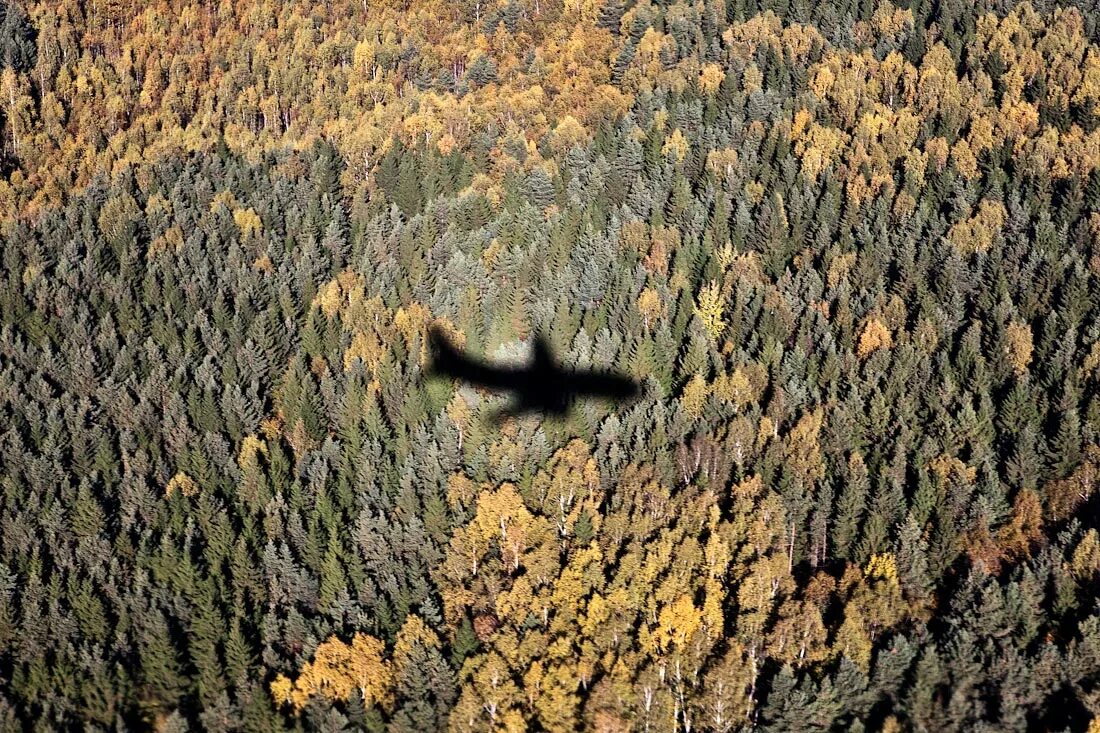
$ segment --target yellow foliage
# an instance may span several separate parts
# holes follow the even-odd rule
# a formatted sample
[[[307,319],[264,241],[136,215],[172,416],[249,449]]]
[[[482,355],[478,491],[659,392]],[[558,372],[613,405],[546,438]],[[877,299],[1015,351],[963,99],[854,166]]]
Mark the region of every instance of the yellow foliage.
[[[968,219],[957,222],[952,226],[947,235],[948,240],[963,254],[971,254],[988,250],[995,236],[999,234],[1007,217],[1007,211],[1001,202],[993,200],[982,200],[979,205],[977,212]]]
[[[706,167],[720,180],[724,180],[732,175],[739,162],[739,157],[737,151],[729,148],[711,151],[707,156]]]
[[[481,257],[484,264],[487,268],[492,267],[503,250],[504,246],[497,237],[493,237],[483,251]]]
[[[731,244],[727,242],[720,247],[715,253],[716,259],[719,265],[720,270],[724,275],[738,259],[738,256]]]
[[[882,579],[893,585],[898,585],[898,580],[895,556],[891,553],[873,554],[865,570],[866,577],[873,579]]]
[[[883,322],[877,318],[871,317],[865,323],[857,349],[857,356],[861,359],[865,359],[873,352],[883,348],[888,349],[892,347],[893,342],[891,332]]]
[[[1031,359],[1033,347],[1033,342],[1031,328],[1026,324],[1012,322],[1006,328],[1006,336],[1005,353],[1016,374],[1021,375],[1026,371]]]
[[[680,245],[680,233],[673,227],[661,227],[653,231],[648,252],[642,263],[649,271],[663,275],[667,274],[668,258]],[[672,276],[669,281],[669,286],[675,293],[686,284],[686,279],[678,270]]]
[[[709,95],[715,93],[725,78],[725,73],[719,65],[711,63],[703,64],[699,77],[699,87],[703,93]]]
[[[223,206],[227,209],[231,211],[238,206],[238,202],[231,190],[222,190],[213,196],[211,202],[210,211],[216,211],[219,206]]]
[[[755,399],[754,391],[750,381],[741,369],[737,368],[732,373],[719,375],[713,386],[714,393],[719,399],[733,404],[737,411]]]
[[[42,271],[40,266],[33,264],[29,264],[24,268],[21,279],[25,286],[30,286],[38,278]]]
[[[762,479],[756,474],[754,474],[732,487],[731,492],[737,500],[748,501],[754,499],[763,491],[763,486]]]
[[[141,216],[141,212],[134,198],[125,193],[108,199],[103,205],[97,222],[100,229],[107,239],[113,242],[118,242],[125,237],[134,224]]]
[[[825,467],[818,440],[824,417],[824,410],[819,408],[802,416],[787,436],[788,450],[788,461],[795,475],[799,476],[805,485],[824,479]]]
[[[767,414],[760,417],[757,436],[757,447],[763,447],[768,441],[778,437],[778,426]]]
[[[927,153],[928,159],[932,164],[932,168],[937,172],[942,170],[946,164],[949,155],[950,147],[946,140],[942,137],[935,137],[925,142],[924,151]]]
[[[878,40],[884,37],[891,37],[913,28],[914,22],[914,17],[911,9],[901,9],[888,2],[883,2],[877,6],[872,18],[871,25],[874,32],[874,39]]]
[[[295,697],[294,683],[283,674],[279,674],[276,678],[270,685],[272,695],[277,705],[281,706],[293,702],[296,708],[301,707],[305,700],[298,702]]]
[[[742,85],[745,92],[751,95],[752,93],[761,89],[763,81],[763,74],[754,62],[746,67],[743,72]]]
[[[611,612],[611,607],[602,595],[598,592],[593,592],[592,596],[588,602],[580,626],[581,633],[586,637],[591,638],[595,637],[601,625],[609,619]]]
[[[977,160],[969,144],[966,139],[960,139],[952,149],[951,156],[957,170],[967,179],[974,179],[978,174],[978,167]]]
[[[1043,508],[1038,493],[1031,489],[1024,488],[1017,495],[1013,503],[1013,508],[1010,521],[1000,527],[996,535],[996,543],[1001,554],[1009,558],[1028,556],[1032,544],[1041,536]]]
[[[417,645],[438,650],[441,646],[441,642],[437,634],[418,616],[411,613],[406,619],[396,637],[393,655],[394,671],[398,674],[409,665]]]
[[[597,0],[565,0],[564,5],[565,12],[576,17],[577,20],[584,22],[593,22],[597,19],[602,3]]]
[[[355,359],[360,359],[373,371],[377,364],[381,345],[373,334],[368,334],[361,332],[357,332],[352,336],[352,341],[344,355],[344,362],[345,370],[351,369]]]
[[[270,274],[275,271],[274,264],[268,255],[262,255],[253,262],[253,268],[261,272]]]
[[[318,293],[315,297],[314,303],[320,306],[323,313],[330,318],[334,317],[344,302],[344,297],[339,283],[335,280],[331,280],[319,289]]]
[[[905,177],[905,184],[908,189],[915,193],[919,192],[923,188],[926,178],[925,174],[929,155],[917,149],[912,149],[905,157],[904,163]]]
[[[533,515],[528,511],[514,485],[505,482],[495,491],[482,493],[477,499],[477,513],[474,520],[467,528],[474,540],[486,549],[492,544],[499,544],[501,561],[514,572],[521,566],[524,552],[528,544],[528,534],[535,524]]]
[[[743,22],[732,25],[723,32],[723,39],[730,49],[730,56],[745,61],[751,60],[760,45],[768,45],[781,56],[786,52],[797,63],[803,61],[814,47],[824,45],[824,39],[814,27],[795,24],[788,24],[772,11],[768,10]]]
[[[1085,358],[1081,370],[1084,375],[1092,375],[1100,365],[1100,339],[1091,345],[1089,353]]]
[[[1085,533],[1074,552],[1072,559],[1072,568],[1075,575],[1083,582],[1091,581],[1100,571],[1100,538],[1096,529],[1092,528]]]
[[[647,70],[647,75],[652,75],[654,71],[649,71],[650,67],[659,68],[661,64],[660,57],[660,51],[665,42],[665,35],[650,25],[638,41],[636,56],[643,69]]]
[[[257,465],[257,459],[258,455],[267,455],[267,446],[265,442],[254,435],[248,435],[243,439],[238,458],[238,466],[243,470],[254,469]]]
[[[967,465],[955,456],[941,455],[929,463],[929,467],[942,481],[953,480],[965,483],[973,483],[976,479],[976,469]]]
[[[836,128],[822,126],[813,121],[805,125],[805,131],[800,133],[794,147],[795,153],[801,158],[803,175],[809,180],[815,181],[820,173],[829,165],[839,159],[851,139],[850,135]],[[801,127],[802,121],[796,113],[796,121]]]
[[[639,296],[637,303],[637,307],[643,318],[645,328],[648,330],[651,328],[651,322],[656,320],[661,316],[663,309],[661,301],[659,296],[655,290],[651,288],[645,288]]]
[[[811,112],[804,107],[796,111],[792,122],[791,135],[790,135],[792,142],[797,142],[813,120],[813,116]]]
[[[935,324],[930,320],[926,318],[921,318],[916,325],[912,333],[912,342],[923,351],[928,354],[934,353],[939,341],[939,333]]]
[[[282,431],[282,422],[280,418],[272,416],[261,420],[261,432],[267,439],[271,440],[280,436]]]
[[[453,508],[467,507],[471,505],[477,493],[478,489],[477,485],[462,473],[452,473],[448,480],[447,487],[447,496],[448,504]]]
[[[701,414],[709,393],[709,387],[704,379],[701,375],[695,374],[685,387],[680,398],[681,405],[686,413],[693,418],[698,418]]]
[[[394,325],[398,331],[404,338],[407,348],[412,350],[418,339],[421,346],[419,355],[421,363],[425,363],[428,357],[427,346],[427,339],[423,337],[431,320],[431,313],[427,307],[415,301],[406,306],[399,308],[394,317]]]
[[[986,116],[976,116],[971,121],[971,130],[969,138],[971,150],[976,154],[988,149],[992,148],[995,142],[993,124]]]
[[[815,95],[820,99],[824,100],[829,93],[836,80],[836,76],[828,65],[818,65],[812,72],[810,86]]]
[[[462,448],[463,434],[467,427],[473,414],[470,406],[460,392],[456,392],[445,409],[447,415],[455,424],[459,431],[459,448]]]
[[[657,130],[664,130],[668,120],[669,114],[667,109],[663,106],[655,112],[653,118],[653,128]],[[647,29],[646,34],[648,35],[651,29]]]
[[[718,284],[712,281],[701,290],[695,310],[712,342],[716,342],[726,326],[724,319],[724,297]]]
[[[836,288],[847,275],[856,261],[857,253],[853,252],[849,252],[835,257],[830,261],[827,273],[827,283],[830,288]]]
[[[893,208],[893,212],[895,216],[904,221],[916,210],[917,204],[916,200],[907,191],[903,190],[897,194]]]
[[[650,243],[648,227],[645,221],[641,220],[631,220],[623,223],[620,233],[620,243],[624,249],[635,252],[643,257],[648,251]]]
[[[234,210],[233,215],[234,220],[241,232],[242,239],[246,239],[252,236],[259,235],[262,230],[262,223],[260,218],[256,211],[251,207],[247,208],[239,208]]]
[[[680,596],[672,603],[663,607],[659,615],[659,626],[654,636],[657,647],[660,651],[667,651],[673,644],[683,647],[702,626],[703,618],[701,611],[695,607],[690,596],[686,594]]]
[[[184,496],[189,498],[195,496],[199,492],[199,488],[195,481],[185,473],[177,472],[168,483],[165,490],[165,494],[166,498],[170,498],[177,490]]]
[[[677,162],[682,162],[690,151],[690,145],[680,129],[676,128],[666,139],[661,151],[663,155],[667,156],[671,155]]]
[[[359,691],[368,707],[377,704],[386,709],[392,702],[392,690],[394,679],[392,664],[384,658],[384,644],[370,635],[356,633],[350,646],[334,636],[323,642],[316,649],[313,661],[305,664],[294,683],[281,674],[270,685],[272,696],[280,705],[290,703],[297,714],[313,696],[322,696],[331,700],[348,700],[354,691]]]
[[[846,609],[844,621],[837,633],[834,645],[838,653],[848,656],[853,662],[865,672],[869,671],[872,651],[872,643],[864,627],[863,617],[853,609]]]
[[[556,151],[564,152],[576,145],[583,145],[587,140],[588,134],[585,128],[574,116],[568,114],[560,119],[553,133],[553,145]]]

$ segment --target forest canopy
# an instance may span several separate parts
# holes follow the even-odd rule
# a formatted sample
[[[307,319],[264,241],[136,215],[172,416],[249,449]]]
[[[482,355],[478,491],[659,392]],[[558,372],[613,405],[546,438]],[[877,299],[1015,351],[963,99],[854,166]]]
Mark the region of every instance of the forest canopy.
[[[0,729],[481,731],[1094,730],[1100,727],[1100,17],[1087,2],[875,0],[457,0],[260,1],[0,0]],[[432,326],[487,359],[522,357],[538,332],[569,367],[624,370],[645,387],[631,406],[582,403],[565,419],[488,420],[504,398],[426,375]]]

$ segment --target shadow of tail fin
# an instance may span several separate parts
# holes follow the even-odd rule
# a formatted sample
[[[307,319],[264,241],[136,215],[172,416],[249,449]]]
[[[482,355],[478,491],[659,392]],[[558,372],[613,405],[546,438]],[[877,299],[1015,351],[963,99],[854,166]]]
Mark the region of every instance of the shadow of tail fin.
[[[539,368],[548,369],[553,367],[556,363],[552,355],[548,340],[543,334],[539,334],[534,338],[533,351],[534,367]]]
[[[432,326],[429,331],[430,361],[428,370],[429,374],[445,376],[453,375],[461,359],[459,353],[443,330],[437,326]]]

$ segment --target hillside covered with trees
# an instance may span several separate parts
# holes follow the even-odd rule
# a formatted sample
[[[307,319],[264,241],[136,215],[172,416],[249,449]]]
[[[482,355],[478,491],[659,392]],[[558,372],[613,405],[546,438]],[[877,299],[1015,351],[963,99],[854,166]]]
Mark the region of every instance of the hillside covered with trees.
[[[812,0],[324,0],[0,0],[0,730],[491,731],[1100,730],[1100,13],[1088,2]],[[623,369],[644,385],[644,397],[624,408],[584,402],[566,419],[488,420],[504,398],[425,375],[433,324],[489,359],[522,357],[540,331],[569,366]]]

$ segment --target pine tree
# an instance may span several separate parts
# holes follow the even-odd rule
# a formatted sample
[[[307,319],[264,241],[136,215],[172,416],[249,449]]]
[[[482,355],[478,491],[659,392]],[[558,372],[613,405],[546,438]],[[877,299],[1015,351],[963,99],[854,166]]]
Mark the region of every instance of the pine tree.
[[[840,488],[835,522],[832,534],[834,539],[835,555],[839,558],[855,559],[854,550],[867,506],[867,497],[869,489],[869,481],[866,468],[862,458],[859,454],[853,453],[849,458],[845,479]]]

